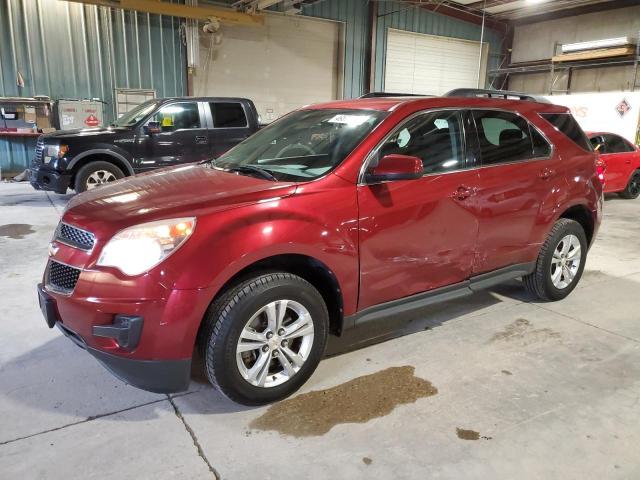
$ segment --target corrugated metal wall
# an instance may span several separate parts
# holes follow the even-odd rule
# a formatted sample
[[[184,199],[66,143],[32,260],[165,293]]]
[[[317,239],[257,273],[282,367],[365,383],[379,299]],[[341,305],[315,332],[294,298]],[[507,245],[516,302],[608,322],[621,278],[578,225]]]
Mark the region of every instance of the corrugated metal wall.
[[[421,33],[479,41],[481,36],[481,26],[459,20],[404,3],[391,1],[379,1],[375,51],[375,67],[374,90],[384,91],[384,75],[387,29],[391,28]],[[344,80],[344,96],[349,99],[363,94],[365,82],[365,46],[370,35],[368,20],[368,0],[324,0],[303,8],[302,14],[340,21],[345,24],[345,57]],[[491,29],[485,29],[484,41],[490,44],[488,69],[496,67],[500,64],[503,35]]]
[[[107,122],[112,121],[114,114],[113,96],[115,88],[154,88],[158,96],[185,95],[186,89],[184,48],[181,40],[180,19],[79,4],[55,0],[1,0],[0,5],[0,96],[20,96],[47,95],[53,99],[66,98],[99,98],[108,103],[104,109]],[[18,171],[26,167],[32,155],[35,139],[0,138],[0,165],[3,170]],[[18,87],[16,81],[18,71],[23,76],[25,84],[23,88]]]

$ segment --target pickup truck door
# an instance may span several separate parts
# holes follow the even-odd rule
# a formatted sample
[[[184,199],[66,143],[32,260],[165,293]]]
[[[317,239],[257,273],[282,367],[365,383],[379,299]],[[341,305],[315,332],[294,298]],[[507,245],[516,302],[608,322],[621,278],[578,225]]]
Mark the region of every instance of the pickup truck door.
[[[140,158],[139,164],[142,170],[199,161],[208,159],[210,150],[208,130],[206,126],[203,102],[189,101],[181,101],[163,105],[148,121],[147,125],[151,122],[157,122],[162,130],[158,133],[146,133],[142,130],[138,150]]]
[[[228,101],[216,101],[208,103],[209,105],[213,128],[209,130],[210,150],[210,158],[216,158],[224,153],[251,135],[255,130],[255,123],[258,119],[254,119],[251,112],[247,112],[244,104],[240,102]]]

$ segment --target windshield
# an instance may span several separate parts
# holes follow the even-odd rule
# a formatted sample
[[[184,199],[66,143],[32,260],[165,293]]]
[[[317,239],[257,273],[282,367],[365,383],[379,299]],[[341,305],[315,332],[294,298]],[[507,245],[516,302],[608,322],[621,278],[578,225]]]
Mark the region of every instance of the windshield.
[[[135,107],[135,108],[124,114],[113,123],[112,126],[119,127],[125,127],[132,126],[136,124],[154,110],[158,103],[158,100],[150,100]]]
[[[264,177],[268,175],[279,181],[306,181],[315,179],[327,173],[340,164],[353,150],[386,116],[387,112],[367,110],[326,109],[324,110],[302,110],[291,113],[261,130],[220,157],[215,162],[215,166],[248,174],[262,169]]]

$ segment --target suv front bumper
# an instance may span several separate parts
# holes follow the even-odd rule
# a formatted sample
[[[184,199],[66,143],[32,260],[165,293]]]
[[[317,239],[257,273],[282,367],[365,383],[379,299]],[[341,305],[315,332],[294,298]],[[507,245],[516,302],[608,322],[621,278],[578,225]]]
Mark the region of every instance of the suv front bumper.
[[[53,191],[60,194],[65,194],[69,186],[71,178],[71,174],[61,173],[54,170],[45,169],[41,166],[37,167],[32,167],[30,170],[30,183],[35,190],[44,190]]]
[[[190,384],[192,358],[159,358],[149,359],[135,357],[137,343],[132,346],[132,350],[117,348],[113,348],[107,351],[99,346],[99,342],[106,343],[114,342],[115,338],[134,338],[136,334],[135,329],[141,326],[138,322],[129,322],[114,335],[105,334],[105,325],[96,324],[89,311],[86,312],[86,318],[79,319],[75,317],[72,322],[61,318],[59,300],[64,303],[69,297],[62,297],[58,298],[47,291],[41,283],[37,287],[40,307],[47,323],[50,328],[56,327],[79,347],[87,351],[115,376],[126,383],[141,389],[156,393],[174,393],[186,390]],[[74,322],[79,327],[83,324],[83,335],[78,333],[79,328],[73,327]],[[153,322],[149,318],[147,331],[151,329]],[[128,331],[124,331],[128,326],[132,328]],[[135,318],[143,320],[144,316]],[[93,334],[85,334],[86,330]]]

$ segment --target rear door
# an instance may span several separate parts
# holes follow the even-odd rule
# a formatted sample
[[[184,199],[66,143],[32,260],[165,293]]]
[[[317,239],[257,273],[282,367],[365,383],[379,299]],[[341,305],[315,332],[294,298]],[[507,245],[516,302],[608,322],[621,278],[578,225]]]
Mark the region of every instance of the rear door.
[[[221,155],[245,139],[253,133],[249,120],[250,116],[242,102],[221,100],[208,103],[209,105],[213,126],[209,133],[210,143],[211,143],[210,154],[215,158]]]
[[[394,153],[417,156],[423,160],[424,176],[417,180],[394,181],[369,185],[361,182],[358,187],[360,256],[360,309],[466,280],[470,275],[475,253],[478,224],[473,193],[478,185],[478,171],[473,168],[473,161],[468,158],[464,142],[463,113],[456,111],[447,110],[420,113],[407,119],[371,154],[368,165],[374,165],[382,156]]]
[[[553,156],[551,145],[536,128],[521,116],[512,112],[497,110],[476,110],[472,112],[475,121],[478,156],[482,159],[479,171],[479,187],[477,198],[479,212],[478,255],[474,270],[475,274],[492,271],[503,267],[534,261],[539,246],[536,242],[540,209],[543,201],[557,188],[563,186],[563,179],[557,172],[559,157]]]
[[[637,151],[620,136],[612,134],[603,134],[602,137],[604,141],[605,151],[600,157],[606,162],[606,171],[605,171],[607,186],[607,190],[616,191],[624,190],[632,173],[635,169],[640,155]]]
[[[156,168],[184,163],[200,161],[209,158],[209,139],[204,114],[204,110],[200,102],[192,101],[180,101],[163,105],[147,122],[157,122],[161,129],[161,133],[145,134],[141,135],[140,145],[141,167],[146,168]]]

